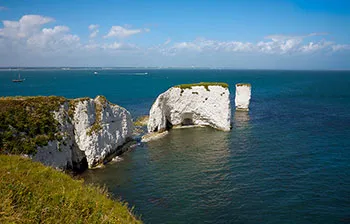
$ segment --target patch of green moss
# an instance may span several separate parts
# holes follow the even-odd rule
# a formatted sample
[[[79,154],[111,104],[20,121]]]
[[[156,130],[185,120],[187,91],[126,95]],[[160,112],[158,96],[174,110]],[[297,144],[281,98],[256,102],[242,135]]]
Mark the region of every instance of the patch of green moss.
[[[192,92],[192,94],[194,94],[198,95],[198,92]]]
[[[238,86],[244,86],[251,87],[251,84],[247,83],[239,83],[235,85]]]
[[[143,115],[145,116],[142,116],[138,118],[137,119],[134,123],[134,126],[147,126],[148,120],[149,120],[149,116],[147,115]]]
[[[175,86],[176,87],[182,89],[182,90],[181,94],[183,91],[183,89],[192,89],[192,87],[199,86],[203,86],[207,91],[211,91],[209,90],[209,86],[222,86],[223,88],[227,88],[230,86],[226,83],[218,82],[202,82],[198,83],[188,84],[183,84]]]
[[[76,180],[64,173],[57,171],[50,167],[46,167],[38,162],[34,162],[29,159],[18,156],[0,155],[0,198],[1,202],[0,207],[0,223],[142,223],[132,213],[128,208],[127,204],[122,202],[111,199],[105,188],[84,184],[84,180]]]
[[[67,101],[64,97],[50,96],[47,97],[43,96],[39,96],[37,97],[0,97],[0,153],[21,154],[35,154],[37,146],[43,146],[47,145],[49,141],[56,139],[58,130],[58,121],[54,119],[53,112],[59,110],[60,106]]]

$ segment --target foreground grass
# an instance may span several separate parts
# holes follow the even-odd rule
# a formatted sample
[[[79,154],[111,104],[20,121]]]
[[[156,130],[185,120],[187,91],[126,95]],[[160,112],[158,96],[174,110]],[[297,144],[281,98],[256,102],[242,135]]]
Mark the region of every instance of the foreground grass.
[[[74,180],[68,175],[41,164],[19,156],[0,155],[0,223],[142,223],[129,212],[126,204],[109,199],[107,193],[103,189],[96,187],[84,185],[82,180]]]

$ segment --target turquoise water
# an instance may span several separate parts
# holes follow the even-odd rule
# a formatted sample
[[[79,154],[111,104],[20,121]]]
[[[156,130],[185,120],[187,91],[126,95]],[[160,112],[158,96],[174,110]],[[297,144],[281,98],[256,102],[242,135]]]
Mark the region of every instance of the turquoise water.
[[[204,81],[214,81],[227,82],[230,86],[232,104],[234,97],[234,84],[240,82],[250,82],[253,88],[250,113],[233,113],[233,130],[227,133],[205,128],[174,130],[166,137],[158,141],[140,145],[122,156],[122,161],[110,164],[104,169],[86,171],[82,176],[88,182],[105,184],[113,195],[135,206],[135,212],[140,215],[145,223],[350,223],[350,72],[342,71],[300,71],[218,70],[147,70],[119,69],[117,70],[101,70],[97,76],[92,75],[92,71],[64,71],[56,70],[21,71],[21,76],[26,79],[24,83],[12,83],[11,79],[16,77],[17,72],[9,71],[0,71],[0,95],[60,95],[72,98],[76,97],[104,95],[111,101],[127,108],[135,117],[146,114],[156,97],[172,85]]]

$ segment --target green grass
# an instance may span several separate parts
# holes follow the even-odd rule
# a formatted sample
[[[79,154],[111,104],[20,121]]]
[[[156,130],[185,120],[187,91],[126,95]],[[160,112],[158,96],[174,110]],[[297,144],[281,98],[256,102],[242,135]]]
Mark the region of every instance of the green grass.
[[[188,84],[183,84],[175,86],[173,87],[181,88],[182,90],[185,89],[190,89],[195,86],[203,86],[208,92],[209,90],[209,86],[222,86],[223,88],[227,88],[230,86],[226,83],[218,82],[202,82],[198,83]]]
[[[54,140],[58,138],[58,123],[53,116],[53,111],[58,111],[60,105],[67,101],[64,97],[51,96],[47,97],[39,96],[37,97],[0,97],[0,153],[23,154],[35,154],[37,146],[42,146],[47,145],[49,140]]]
[[[137,119],[134,123],[134,126],[147,126],[148,120],[149,120],[149,116],[147,115],[143,115],[145,116],[142,116],[138,118]]]
[[[127,204],[110,199],[105,189],[98,187],[84,184],[82,180],[74,180],[68,175],[41,164],[19,156],[0,155],[0,223],[142,223],[127,209]]]
[[[252,85],[248,83],[239,83],[235,85],[238,86],[245,86],[249,87]]]

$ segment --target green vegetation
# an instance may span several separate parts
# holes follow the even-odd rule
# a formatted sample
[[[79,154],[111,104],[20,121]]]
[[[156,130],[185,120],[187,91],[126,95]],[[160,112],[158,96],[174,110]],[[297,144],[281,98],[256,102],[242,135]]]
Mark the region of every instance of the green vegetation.
[[[51,96],[38,96],[34,97],[0,97],[0,153],[19,154],[35,154],[38,146],[42,147],[47,145],[49,141],[56,140],[62,140],[64,133],[59,133],[59,123],[54,117],[54,112],[59,110],[60,106],[65,103],[69,103],[68,112],[68,120],[73,119],[76,106],[79,102],[90,100],[91,99],[87,97],[75,99],[67,99],[63,97]],[[86,132],[89,135],[102,129],[101,122],[101,115],[102,109],[106,107],[108,102],[104,96],[98,96],[95,105],[95,110],[96,118],[90,129]]]
[[[101,117],[102,109],[105,108],[106,108],[108,100],[103,96],[99,96],[96,98],[95,105],[95,116],[96,114],[95,120],[91,127],[90,128],[87,132],[87,135],[92,135],[92,134],[97,132],[102,129],[101,122]]]
[[[203,86],[208,92],[209,90],[209,86],[222,86],[223,88],[227,88],[230,86],[226,83],[218,82],[202,82],[198,83],[188,84],[183,84],[175,86],[175,87],[180,88],[183,90],[184,89],[190,89],[195,86]]]
[[[41,164],[19,156],[0,155],[0,201],[0,223],[141,223],[141,221],[137,220],[127,208],[127,204],[110,199],[105,189],[99,187],[84,185],[83,180],[74,180],[68,175]]]
[[[194,94],[198,95],[198,92],[192,92],[192,94]]]
[[[59,133],[59,123],[54,117],[53,112],[58,111],[61,105],[65,103],[69,103],[68,114],[69,118],[73,119],[74,113],[76,106],[79,102],[85,101],[91,99],[87,97],[69,100],[63,97],[51,96],[38,96],[34,97],[0,97],[0,153],[19,154],[35,154],[38,146],[42,147],[47,145],[49,141],[56,140],[61,140],[64,133]],[[107,105],[107,99],[103,96],[99,96],[96,104],[96,118],[94,123],[88,131],[89,135],[102,129],[101,122],[101,109]]]
[[[53,111],[58,111],[61,104],[67,101],[64,97],[51,96],[47,97],[41,96],[36,97],[0,97],[0,153],[21,154],[35,154],[37,146],[46,146],[50,140],[54,140],[61,137],[58,133],[58,123],[53,116]]]
[[[235,85],[238,86],[246,86],[250,87],[252,85],[248,83],[239,83]]]
[[[87,97],[83,97],[83,98],[72,99],[69,101],[69,105],[68,114],[71,119],[73,119],[76,106],[79,102],[90,100],[91,99]]]
[[[145,116],[142,116],[138,118],[137,119],[134,123],[134,126],[147,126],[148,120],[149,120],[149,116],[147,115],[143,115]]]

